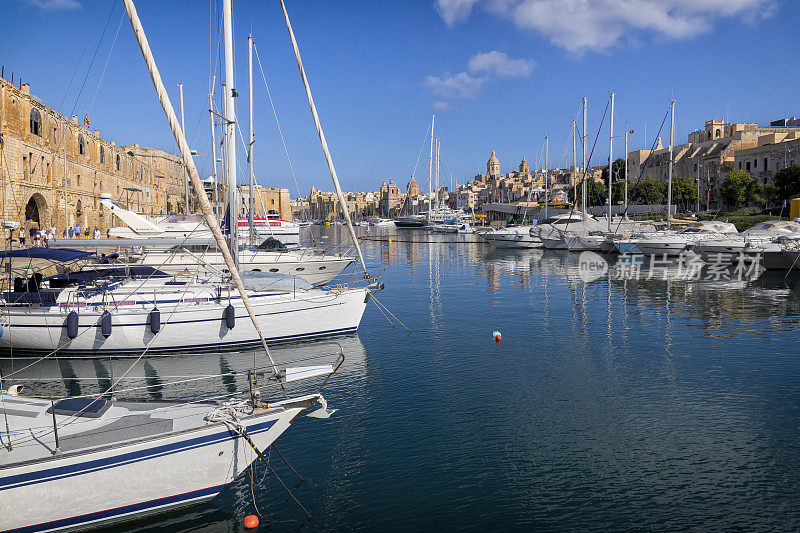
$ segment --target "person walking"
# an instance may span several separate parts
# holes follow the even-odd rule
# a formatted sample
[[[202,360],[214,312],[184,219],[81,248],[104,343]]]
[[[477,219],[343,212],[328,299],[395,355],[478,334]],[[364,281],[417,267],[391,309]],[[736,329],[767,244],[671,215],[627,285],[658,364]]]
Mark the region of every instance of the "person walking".
[[[21,227],[20,227],[18,235],[21,248],[22,247],[24,247],[26,242],[26,235],[25,230]]]
[[[76,239],[80,239],[81,237],[81,229],[80,225],[76,225],[75,228],[75,237]]]
[[[67,231],[69,239],[72,239],[74,235],[74,228],[71,226],[70,226]]]

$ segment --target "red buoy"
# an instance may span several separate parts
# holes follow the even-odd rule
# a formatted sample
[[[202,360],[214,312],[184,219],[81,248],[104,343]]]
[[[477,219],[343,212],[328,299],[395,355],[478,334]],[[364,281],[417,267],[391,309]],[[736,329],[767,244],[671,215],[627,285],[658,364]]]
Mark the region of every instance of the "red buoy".
[[[243,524],[245,529],[252,529],[258,527],[259,523],[259,518],[255,515],[249,515],[244,518],[244,524]]]
[[[495,341],[496,342],[500,342],[502,338],[501,333],[498,331],[494,331],[493,334]]]

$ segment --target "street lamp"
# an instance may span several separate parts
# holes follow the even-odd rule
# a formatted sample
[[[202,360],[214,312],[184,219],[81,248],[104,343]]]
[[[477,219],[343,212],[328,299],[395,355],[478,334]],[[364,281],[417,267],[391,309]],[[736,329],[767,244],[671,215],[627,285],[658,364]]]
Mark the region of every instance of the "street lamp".
[[[624,136],[625,140],[625,166],[624,170],[625,176],[624,175],[625,180],[624,189],[625,213],[627,216],[628,202],[628,134],[634,134],[634,130],[630,130],[626,131]]]

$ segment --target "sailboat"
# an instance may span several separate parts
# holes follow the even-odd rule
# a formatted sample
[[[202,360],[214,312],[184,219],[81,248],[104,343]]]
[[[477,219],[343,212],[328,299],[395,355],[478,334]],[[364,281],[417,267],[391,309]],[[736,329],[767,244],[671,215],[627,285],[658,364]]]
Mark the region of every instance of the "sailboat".
[[[325,380],[342,365],[343,353],[334,362],[307,367],[276,364],[262,339],[269,364],[259,368],[256,364],[245,374],[238,376],[249,388],[246,400],[225,395],[199,402],[164,402],[112,401],[103,394],[54,400],[21,396],[18,384],[0,391],[0,409],[4,422],[0,435],[0,503],[3,529],[20,531],[53,531],[93,527],[211,499],[250,465],[268,447],[307,409],[319,401],[323,409],[311,414],[326,419],[331,413],[320,391],[289,397],[286,385],[313,375]],[[158,95],[196,191],[202,188],[183,133],[165,90],[132,0],[124,0],[126,10]],[[231,0],[222,0],[225,35],[225,60],[227,87],[233,87]],[[260,330],[231,253],[224,253],[233,280],[255,329]],[[200,205],[215,239],[223,246],[223,238],[208,199],[200,195]],[[232,96],[228,90],[226,111],[229,127],[234,125]],[[229,169],[236,149],[227,151]],[[270,390],[284,394],[283,399],[273,399]],[[282,5],[293,44],[294,38],[285,9]],[[227,140],[236,143],[231,134]]]

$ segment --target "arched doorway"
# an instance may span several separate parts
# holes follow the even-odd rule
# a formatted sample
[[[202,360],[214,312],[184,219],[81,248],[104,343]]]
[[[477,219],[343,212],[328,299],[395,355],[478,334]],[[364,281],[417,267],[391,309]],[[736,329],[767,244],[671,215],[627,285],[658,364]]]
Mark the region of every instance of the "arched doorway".
[[[26,225],[35,225],[40,227],[47,222],[47,214],[46,216],[47,205],[43,196],[39,193],[35,193],[29,199],[25,207],[25,219]]]

